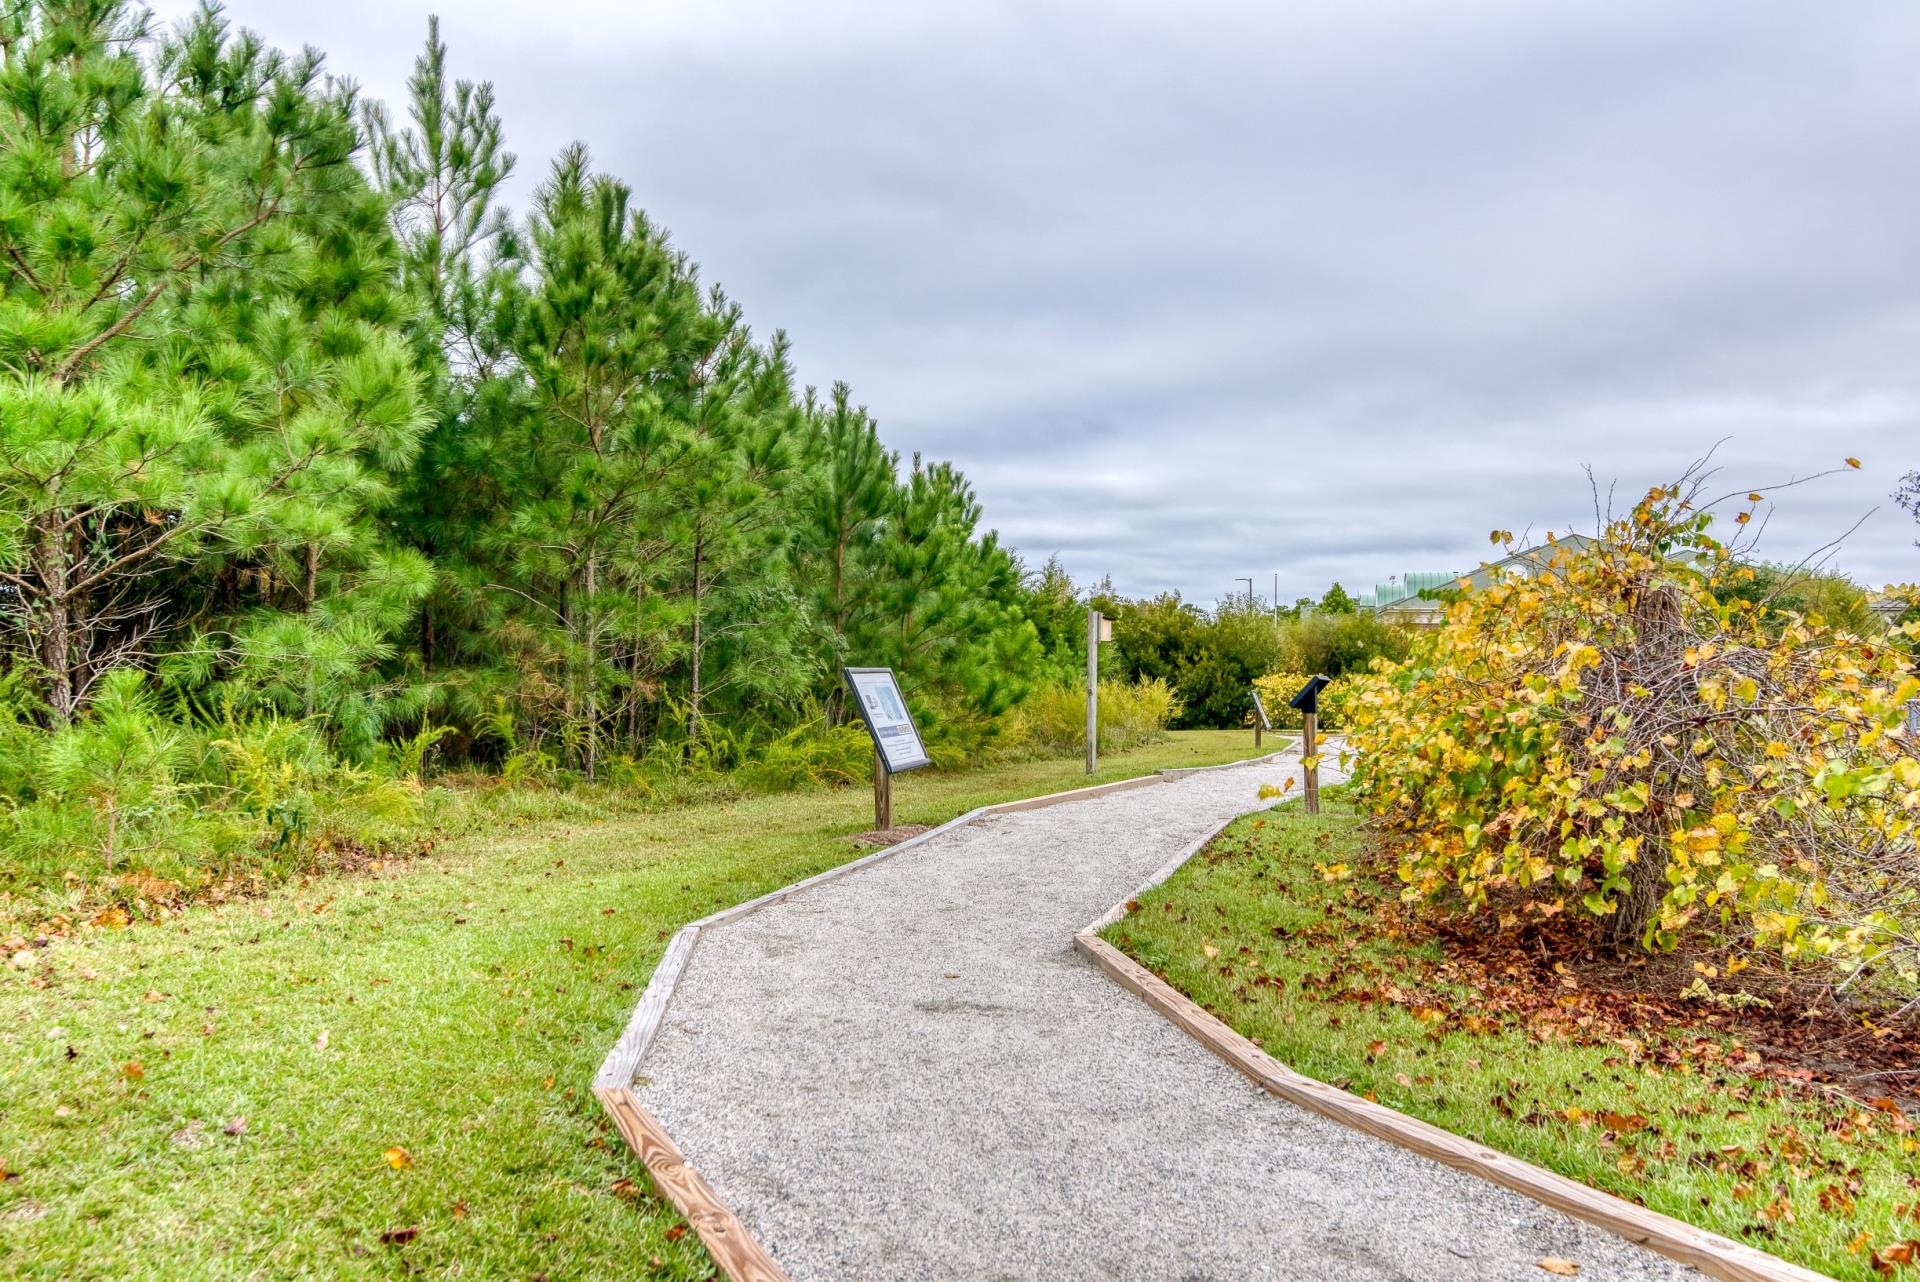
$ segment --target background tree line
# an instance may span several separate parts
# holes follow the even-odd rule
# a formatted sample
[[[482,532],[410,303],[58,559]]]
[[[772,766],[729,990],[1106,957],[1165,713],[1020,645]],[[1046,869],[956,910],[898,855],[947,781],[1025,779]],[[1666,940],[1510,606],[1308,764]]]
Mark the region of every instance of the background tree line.
[[[757,337],[732,302],[577,144],[555,160],[522,217],[501,204],[515,166],[489,86],[450,78],[437,28],[417,63],[403,120],[323,74],[317,53],[277,53],[208,10],[170,33],[121,0],[11,0],[0,16],[0,657],[22,720],[54,731],[80,718],[111,673],[136,670],[180,715],[216,707],[310,719],[348,760],[364,760],[395,734],[434,733],[448,758],[494,762],[525,752],[594,778],[616,757],[693,753],[818,716],[838,721],[841,661],[895,665],[936,725],[986,722],[1008,710],[1040,672],[1018,563],[986,529],[966,478],[946,464],[899,460],[844,384],[823,395],[796,386],[786,336]]]

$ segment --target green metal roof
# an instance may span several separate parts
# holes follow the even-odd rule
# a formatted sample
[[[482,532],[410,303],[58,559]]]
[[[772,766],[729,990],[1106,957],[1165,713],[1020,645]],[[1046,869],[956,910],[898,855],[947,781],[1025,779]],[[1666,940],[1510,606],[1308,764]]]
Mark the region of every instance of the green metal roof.
[[[1486,563],[1468,572],[1415,571],[1406,573],[1398,583],[1377,584],[1372,592],[1362,595],[1356,602],[1361,609],[1393,608],[1420,598],[1422,593],[1449,588],[1465,578],[1476,588],[1488,586],[1497,577],[1519,571],[1524,578],[1544,571],[1556,552],[1562,549],[1578,550],[1592,541],[1587,535],[1571,534],[1514,553],[1496,562]]]

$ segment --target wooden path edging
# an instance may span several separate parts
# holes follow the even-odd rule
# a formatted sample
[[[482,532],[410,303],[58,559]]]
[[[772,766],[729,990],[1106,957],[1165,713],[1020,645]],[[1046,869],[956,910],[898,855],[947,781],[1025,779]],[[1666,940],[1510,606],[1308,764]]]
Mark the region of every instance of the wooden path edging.
[[[1074,937],[1074,946],[1121,986],[1137,995],[1158,1013],[1272,1095],[1318,1115],[1501,1186],[1727,1282],[1833,1282],[1824,1275],[1550,1171],[1401,1112],[1294,1071],[1098,935],[1100,931],[1127,915],[1128,903],[1162,883],[1239,818],[1223,822]]]
[[[1288,743],[1276,751],[1257,757],[1213,766],[1171,768],[1148,775],[980,807],[907,840],[689,923],[673,935],[628,1023],[596,1074],[592,1089],[624,1139],[642,1161],[659,1190],[697,1232],[716,1265],[731,1282],[791,1282],[787,1274],[678,1149],[661,1123],[641,1105],[632,1089],[640,1062],[658,1031],[671,998],[700,935],[821,884],[844,877],[985,818],[1098,797],[1209,771],[1271,763],[1285,756],[1296,745]],[[1197,844],[1158,877],[1168,875],[1199,848]]]
[[[702,1176],[685,1159],[657,1119],[641,1106],[630,1088],[596,1088],[595,1093],[627,1143],[640,1156],[657,1187],[693,1226],[716,1264],[732,1282],[791,1282],[788,1276],[759,1241],[746,1229]]]

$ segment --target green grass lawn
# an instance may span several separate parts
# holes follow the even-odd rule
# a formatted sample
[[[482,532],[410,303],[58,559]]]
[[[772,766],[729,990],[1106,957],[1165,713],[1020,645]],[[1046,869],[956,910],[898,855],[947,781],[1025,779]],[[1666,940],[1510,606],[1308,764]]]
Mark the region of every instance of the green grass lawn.
[[[316,878],[255,899],[190,910],[161,924],[88,932],[41,951],[33,970],[7,970],[0,983],[0,1272],[6,1278],[443,1277],[518,1279],[700,1278],[714,1273],[696,1237],[653,1191],[586,1088],[674,930],[685,922],[860,855],[843,837],[872,826],[869,794],[850,788],[527,826],[451,841],[432,856],[375,875]],[[934,824],[986,803],[1088,783],[1078,761],[1047,761],[958,773],[905,775],[894,783],[896,822]],[[1251,756],[1247,733],[1197,732],[1106,760],[1095,781]]]
[[[1584,996],[1573,977],[1547,968],[1492,982],[1392,907],[1393,885],[1346,813],[1310,817],[1291,807],[1238,823],[1104,936],[1290,1066],[1494,1147],[1842,1279],[1873,1279],[1876,1250],[1900,1261],[1904,1244],[1920,1236],[1920,1165],[1912,1126],[1903,1116],[1758,1072],[1723,1030],[1667,1026],[1661,1034],[1622,1035],[1615,1018],[1623,1003]],[[1892,1273],[1920,1277],[1920,1268],[1893,1262]]]

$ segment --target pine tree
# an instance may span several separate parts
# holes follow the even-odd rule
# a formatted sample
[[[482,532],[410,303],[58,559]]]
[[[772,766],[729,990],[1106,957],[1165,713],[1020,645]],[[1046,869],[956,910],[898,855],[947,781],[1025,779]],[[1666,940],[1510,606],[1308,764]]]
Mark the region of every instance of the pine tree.
[[[422,316],[412,330],[417,362],[427,378],[433,417],[395,515],[400,527],[439,570],[434,591],[421,609],[414,643],[425,675],[434,682],[442,712],[477,719],[487,707],[490,668],[498,664],[503,604],[485,586],[490,577],[481,545],[492,518],[506,502],[491,462],[493,398],[511,389],[496,373],[510,359],[493,319],[503,279],[498,249],[509,223],[499,192],[517,162],[506,146],[491,83],[447,79],[447,50],[436,18],[430,18],[427,40],[408,82],[407,125],[396,128],[381,104],[365,103],[361,115],[374,182],[390,203],[393,228],[401,250],[401,275]]]
[[[198,382],[245,412],[225,425],[233,462],[243,473],[278,485],[252,502],[253,529],[210,549],[176,591],[183,598],[231,604],[162,668],[179,685],[216,687],[237,701],[308,717],[324,713],[338,743],[362,755],[396,715],[418,710],[419,686],[390,667],[395,647],[433,581],[432,567],[418,551],[395,543],[388,519],[399,486],[408,478],[427,418],[411,353],[398,328],[412,318],[402,295],[383,202],[364,188],[323,225],[296,219],[285,275],[266,292],[242,282],[187,309],[171,378]],[[295,470],[278,469],[288,457],[310,460]]]
[[[445,49],[437,17],[430,17],[426,44],[409,79],[409,127],[395,131],[382,104],[364,103],[361,114],[374,181],[392,203],[392,219],[403,250],[402,277],[408,289],[423,301],[435,324],[420,331],[438,338],[448,365],[462,373],[483,372],[492,362],[481,336],[489,323],[491,299],[487,273],[493,248],[507,229],[507,212],[498,202],[500,186],[510,177],[517,159],[506,149],[491,82],[456,81],[448,87]]]
[[[871,611],[875,546],[884,523],[899,501],[898,458],[881,444],[875,423],[864,406],[854,406],[846,383],[833,386],[830,405],[806,404],[808,476],[796,496],[795,561],[801,583],[810,585],[813,646],[823,667],[821,691],[830,721],[837,724],[845,715],[845,696],[839,668],[850,660],[850,636]]]
[[[524,394],[502,429],[501,457],[525,461],[510,485],[512,500],[495,543],[514,579],[497,585],[545,613],[534,625],[553,640],[566,673],[561,692],[566,733],[589,776],[595,774],[608,704],[603,687],[619,677],[615,641],[628,648],[629,672],[653,667],[676,646],[661,633],[674,631],[679,611],[653,609],[647,598],[672,549],[659,489],[667,468],[685,457],[702,379],[726,354],[737,318],[707,309],[688,264],[632,203],[625,185],[591,173],[584,147],[565,151],[538,193],[524,236],[510,245],[522,278],[506,295],[501,323],[524,374]]]
[[[274,549],[323,544],[326,524],[307,509],[318,494],[352,506],[355,459],[368,449],[400,463],[408,413],[386,405],[355,426],[256,398],[255,352],[209,323],[216,316],[272,328],[292,292],[341,267],[317,247],[365,213],[365,185],[350,162],[355,143],[349,94],[322,84],[318,55],[284,58],[204,10],[176,39],[153,43],[143,15],[114,0],[38,1],[9,7],[0,30],[0,367],[0,415],[8,423],[0,454],[0,580],[10,591],[6,641],[41,672],[44,697],[57,720],[70,719],[103,672],[146,655],[183,617],[166,589],[182,571],[215,556],[269,560]]]
[[[1021,609],[1019,569],[993,532],[978,534],[981,509],[970,485],[949,463],[924,464],[916,455],[910,475],[880,533],[873,552],[872,609],[850,639],[856,652],[898,669],[913,683],[957,701],[970,715],[996,717],[1023,697],[1041,657],[1038,637]]]
[[[794,400],[787,340],[779,334],[765,353],[752,347],[733,310],[717,292],[710,300],[714,313],[732,318],[732,340],[724,358],[703,372],[701,394],[686,440],[665,477],[670,529],[677,535],[690,616],[687,655],[687,739],[690,745],[702,741],[702,715],[716,697],[750,695],[779,700],[804,687],[813,667],[796,648],[807,614],[787,572],[788,486],[794,482],[803,434],[802,414]]]

